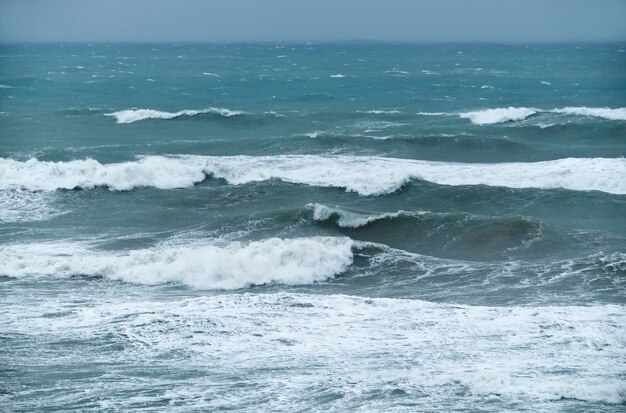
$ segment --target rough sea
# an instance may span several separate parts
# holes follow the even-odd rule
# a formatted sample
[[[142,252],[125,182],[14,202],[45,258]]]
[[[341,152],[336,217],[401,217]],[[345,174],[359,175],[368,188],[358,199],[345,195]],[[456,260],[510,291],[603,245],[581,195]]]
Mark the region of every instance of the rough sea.
[[[22,412],[78,411],[397,412],[620,412],[626,407],[626,57],[625,44],[495,45],[450,44],[430,45],[349,43],[345,44],[51,44],[2,45],[0,53],[0,410]]]

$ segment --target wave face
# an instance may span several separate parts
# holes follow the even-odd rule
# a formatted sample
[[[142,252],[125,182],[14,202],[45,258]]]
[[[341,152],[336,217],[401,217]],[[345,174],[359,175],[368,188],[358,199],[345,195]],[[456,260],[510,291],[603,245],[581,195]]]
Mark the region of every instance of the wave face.
[[[220,108],[210,107],[210,108],[199,110],[183,110],[176,112],[168,112],[151,109],[132,109],[119,111],[106,114],[106,116],[115,117],[117,124],[127,124],[143,120],[156,119],[166,120],[178,118],[184,116],[192,117],[197,115],[206,114],[212,114],[224,117],[230,117],[244,114],[240,111],[234,111],[224,108]]]
[[[566,241],[563,236],[554,234],[552,230],[546,230],[541,223],[521,216],[495,217],[480,216],[458,213],[435,213],[427,211],[404,211],[376,213],[358,212],[316,203],[307,205],[314,221],[324,224],[337,226],[339,231],[355,240],[381,243],[386,246],[433,257],[469,260],[497,260],[514,257],[543,256],[546,244],[553,246],[562,244]]]
[[[0,158],[0,189],[20,189],[52,191],[58,189],[89,188],[103,186],[115,190],[127,190],[144,186],[166,189],[187,187],[204,180],[207,175],[224,179],[233,185],[276,178],[293,183],[324,187],[338,187],[367,196],[395,192],[412,179],[423,180],[444,185],[480,185],[522,188],[564,189],[585,191],[594,190],[616,194],[626,194],[626,158],[569,158],[543,162],[483,164],[436,162],[377,157],[297,155],[212,157],[211,156],[148,156],[135,161],[110,164],[103,164],[91,159],[62,162],[46,162],[33,159],[24,162]]]
[[[597,117],[609,120],[626,120],[626,108],[618,108],[614,109],[608,108],[573,107],[565,107],[558,109],[554,109],[553,112],[562,114],[584,116]]]
[[[352,240],[342,237],[314,237],[310,238],[284,239],[273,238],[244,244],[238,242],[223,246],[167,247],[112,253],[92,251],[79,244],[45,244],[11,245],[0,247],[0,253],[4,258],[0,266],[0,275],[12,277],[39,276],[101,276],[111,279],[134,283],[151,285],[174,282],[201,289],[236,289],[256,285],[275,283],[295,285],[322,281],[341,273],[352,263]]]
[[[488,125],[507,122],[523,120],[537,113],[537,109],[522,107],[510,107],[506,108],[487,109],[463,113],[459,114],[461,118],[468,119],[474,124],[479,125]]]

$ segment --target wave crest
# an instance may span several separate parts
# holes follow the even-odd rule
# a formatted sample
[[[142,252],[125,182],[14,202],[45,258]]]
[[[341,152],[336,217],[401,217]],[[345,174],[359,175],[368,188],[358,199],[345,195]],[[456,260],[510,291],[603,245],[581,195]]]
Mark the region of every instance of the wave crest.
[[[407,212],[402,210],[394,213],[389,213],[373,214],[369,215],[345,210],[338,208],[334,208],[318,203],[311,203],[306,206],[313,211],[313,219],[320,222],[327,221],[333,218],[336,219],[336,224],[340,227],[354,229],[365,226],[373,222],[386,219],[391,219],[403,216],[412,216],[421,214],[420,212],[414,213]]]

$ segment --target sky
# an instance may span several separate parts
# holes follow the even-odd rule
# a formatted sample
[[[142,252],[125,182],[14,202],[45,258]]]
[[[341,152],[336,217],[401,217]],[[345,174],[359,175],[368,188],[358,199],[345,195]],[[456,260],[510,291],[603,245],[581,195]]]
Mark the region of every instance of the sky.
[[[264,42],[339,41],[363,40],[417,42],[496,42],[500,43],[602,41],[626,41],[626,0],[296,0],[0,0],[0,42],[87,42],[110,41],[149,42],[198,42],[260,41]]]

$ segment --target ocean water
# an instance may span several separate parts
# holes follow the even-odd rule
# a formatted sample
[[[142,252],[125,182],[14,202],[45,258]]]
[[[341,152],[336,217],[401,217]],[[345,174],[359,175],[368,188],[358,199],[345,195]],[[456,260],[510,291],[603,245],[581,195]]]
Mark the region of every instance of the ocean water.
[[[334,411],[619,412],[626,403],[626,44],[512,46],[484,45],[397,45],[355,44],[91,44],[5,45],[0,48],[0,402],[6,411]]]

